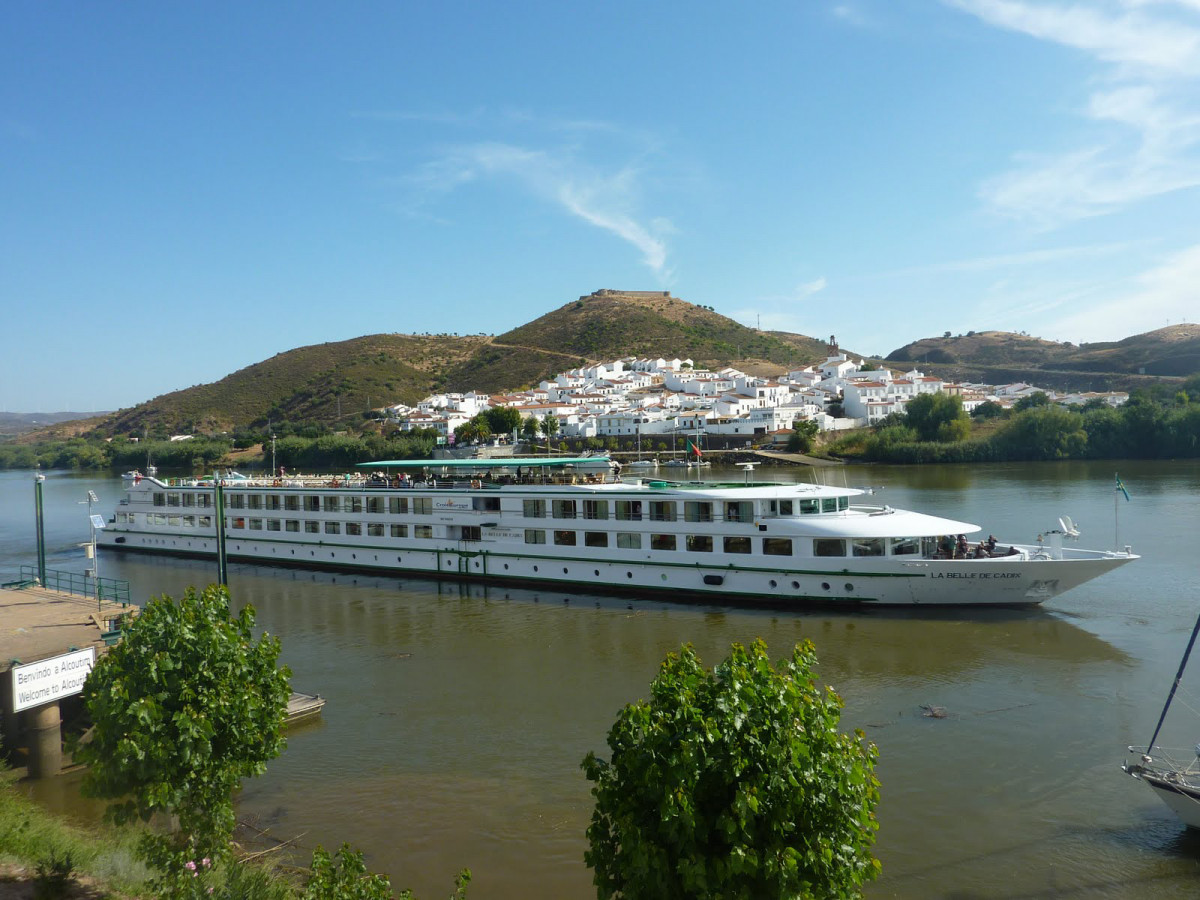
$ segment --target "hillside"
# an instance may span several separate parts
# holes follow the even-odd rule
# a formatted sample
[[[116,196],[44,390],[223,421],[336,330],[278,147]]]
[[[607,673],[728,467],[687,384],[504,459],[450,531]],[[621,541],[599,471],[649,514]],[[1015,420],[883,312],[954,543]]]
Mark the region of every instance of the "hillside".
[[[949,337],[924,338],[893,351],[885,358],[891,364],[912,363],[929,367],[932,371],[970,380],[1020,380],[1035,381],[1050,387],[1073,386],[1088,382],[1097,386],[1119,387],[1137,383],[1141,376],[1184,377],[1200,370],[1200,325],[1180,324],[1129,337],[1120,341],[1074,345],[1068,342],[1060,343],[1008,332],[989,331]]]
[[[753,373],[773,373],[823,360],[826,344],[804,336],[756,331],[714,312],[662,293],[601,291],[572,302],[529,323],[497,337],[382,334],[299,348],[241,369],[216,382],[175,391],[87,424],[103,435],[167,432],[208,433],[283,421],[352,424],[366,409],[398,402],[412,402],[437,390],[479,390],[493,392],[525,388],[558,372],[591,362],[633,355],[690,357],[698,367],[734,366]],[[26,438],[65,436],[50,430]]]
[[[0,412],[0,440],[63,423],[74,422],[99,416],[108,416],[107,412],[98,413],[68,412],[44,413],[26,413]]]

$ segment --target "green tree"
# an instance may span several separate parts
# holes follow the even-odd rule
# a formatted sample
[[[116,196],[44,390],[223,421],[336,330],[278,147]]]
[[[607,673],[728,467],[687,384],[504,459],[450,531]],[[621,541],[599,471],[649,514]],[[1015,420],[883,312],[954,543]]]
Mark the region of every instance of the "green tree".
[[[553,414],[547,414],[543,419],[541,423],[542,433],[549,439],[558,433],[560,424],[558,419]]]
[[[235,822],[232,794],[243,778],[261,774],[286,745],[280,731],[289,693],[289,669],[277,667],[280,640],[265,635],[253,640],[254,612],[249,605],[231,618],[228,591],[213,584],[200,593],[190,587],[178,602],[165,595],[151,600],[114,649],[100,659],[84,684],[83,699],[95,726],[91,741],[79,747],[77,758],[89,767],[83,783],[84,795],[110,800],[107,815],[119,824],[160,814],[175,817],[178,827],[168,834],[149,833],[142,844],[148,862],[160,872],[160,887],[164,896],[179,896],[201,860],[225,858]]]
[[[1018,412],[1030,409],[1047,406],[1051,403],[1048,395],[1040,390],[1024,397],[1019,398],[1013,405],[1013,410]]]
[[[916,431],[920,439],[926,441],[949,440],[961,440],[969,431],[969,423],[960,397],[939,393],[920,394],[905,405],[906,423]],[[966,434],[962,427],[952,424],[961,419],[966,425]]]
[[[972,418],[983,419],[999,418],[1004,416],[1006,411],[1002,405],[995,401],[989,400],[979,404],[971,411],[970,415]]]
[[[521,414],[513,407],[502,406],[489,409],[483,412],[492,434],[511,434],[521,426]]]
[[[842,701],[831,688],[818,689],[812,670],[817,661],[811,642],[796,646],[790,658],[773,667],[761,639],[748,649],[734,643],[729,657],[709,673],[689,644],[666,658],[651,686],[651,700],[625,706],[607,737],[612,759],[603,761],[590,752],[582,764],[596,800],[584,859],[593,870],[598,897],[655,900],[680,898],[857,897],[861,885],[879,874],[880,864],[869,853],[878,826],[873,812],[880,792],[873,772],[878,750],[857,731],[853,737],[838,731]]]
[[[787,448],[788,452],[797,453],[807,453],[811,450],[816,437],[819,432],[819,427],[815,421],[804,419],[796,419],[793,424],[793,430],[788,439]]]

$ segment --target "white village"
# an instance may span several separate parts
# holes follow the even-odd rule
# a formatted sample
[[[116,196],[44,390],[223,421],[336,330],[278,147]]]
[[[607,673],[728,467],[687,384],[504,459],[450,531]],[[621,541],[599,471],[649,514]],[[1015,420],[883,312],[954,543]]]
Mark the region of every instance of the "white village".
[[[989,401],[1007,409],[1020,400],[1041,391],[1053,402],[1076,407],[1097,399],[1116,408],[1128,400],[1126,392],[1061,393],[1022,382],[1002,385],[948,382],[915,369],[903,373],[847,356],[831,335],[824,362],[771,377],[759,377],[728,367],[713,371],[695,367],[691,359],[628,357],[563,372],[529,390],[491,395],[475,391],[431,394],[413,406],[398,404],[380,411],[403,431],[433,429],[453,444],[457,430],[479,413],[495,407],[512,407],[524,420],[555,420],[554,435],[564,439],[695,435],[744,437],[748,441],[786,437],[797,421],[814,421],[821,432],[876,426],[890,415],[904,412],[907,403],[921,394],[938,393],[961,397],[966,413]]]

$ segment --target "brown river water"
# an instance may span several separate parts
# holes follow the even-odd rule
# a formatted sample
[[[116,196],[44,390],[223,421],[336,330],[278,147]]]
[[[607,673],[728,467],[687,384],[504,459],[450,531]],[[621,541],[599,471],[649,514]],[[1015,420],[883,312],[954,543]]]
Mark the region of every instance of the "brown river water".
[[[777,659],[804,637],[816,643],[821,677],[844,697],[843,726],[863,729],[879,747],[881,878],[866,890],[871,898],[1200,897],[1200,834],[1188,833],[1146,787],[1120,773],[1125,746],[1147,741],[1200,606],[1200,461],[851,468],[830,477],[880,489],[874,501],[975,522],[1004,540],[1030,541],[1066,513],[1082,528],[1082,547],[1111,548],[1115,535],[1113,472],[1118,468],[1133,501],[1119,501],[1119,539],[1145,558],[1031,611],[773,611],[438,582],[230,565],[234,603],[253,603],[262,629],[280,636],[295,688],[328,698],[321,720],[291,730],[288,750],[239,796],[239,815],[302,849],[349,842],[365,851],[369,867],[424,897],[449,895],[456,870],[472,869],[472,897],[573,900],[595,896],[583,857],[591,800],[579,763],[590,749],[604,756],[606,733],[622,704],[644,697],[663,655],[690,641],[709,666],[721,660],[731,643],[763,638]],[[122,492],[117,478],[51,472],[45,486],[50,567],[79,571],[85,566],[77,543],[87,539],[86,490],[96,490],[107,516]],[[214,563],[106,553],[100,574],[130,580],[135,600],[214,581]],[[32,481],[29,473],[0,473],[0,575],[34,562]],[[1186,676],[1160,745],[1188,749],[1200,739],[1199,671]],[[81,815],[95,811],[78,798],[74,778],[30,787],[48,805]],[[808,470],[759,471],[762,479],[808,479]],[[922,706],[944,706],[946,718],[924,717]]]

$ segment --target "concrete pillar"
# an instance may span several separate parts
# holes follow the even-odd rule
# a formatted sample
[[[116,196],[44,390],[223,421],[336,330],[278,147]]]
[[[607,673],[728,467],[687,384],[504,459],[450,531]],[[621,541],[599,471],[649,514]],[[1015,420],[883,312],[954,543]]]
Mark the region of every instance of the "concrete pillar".
[[[52,702],[29,711],[27,732],[29,749],[28,771],[30,778],[45,778],[58,775],[62,768],[62,751],[60,711],[58,702]]]

